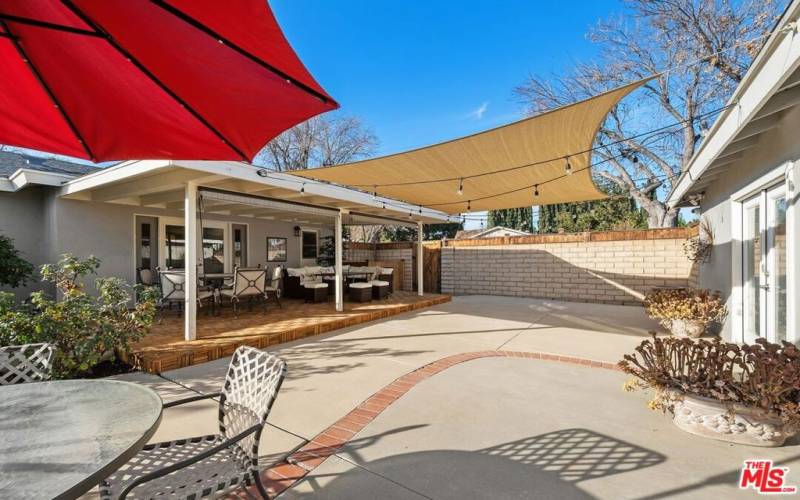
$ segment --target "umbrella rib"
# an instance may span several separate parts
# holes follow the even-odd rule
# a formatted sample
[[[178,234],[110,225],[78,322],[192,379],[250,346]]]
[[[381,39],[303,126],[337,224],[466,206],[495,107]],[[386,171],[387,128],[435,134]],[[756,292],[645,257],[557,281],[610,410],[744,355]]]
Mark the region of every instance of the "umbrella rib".
[[[38,70],[19,43],[17,37],[12,33],[10,28],[5,21],[0,20],[0,24],[8,35],[16,50],[33,74],[42,88],[54,104],[63,118],[91,161],[95,161],[95,156],[75,124],[66,112],[60,102],[46,82]]]
[[[296,86],[319,99],[326,104],[332,101],[331,98],[295,78],[239,46],[181,10],[162,0],[151,0],[152,3],[158,6],[199,30],[219,41],[252,61],[290,83]]]
[[[103,35],[97,32],[89,30],[47,22],[20,16],[0,13],[0,20],[5,20],[36,27],[83,35],[97,37],[102,37]]]
[[[142,63],[123,47],[106,31],[96,22],[90,18],[70,0],[62,0],[62,3],[87,24],[102,34],[109,44],[150,79],[154,83],[176,101],[196,119],[200,122],[207,128],[244,161],[249,163],[249,158],[236,146],[229,140],[194,108],[166,85]]]

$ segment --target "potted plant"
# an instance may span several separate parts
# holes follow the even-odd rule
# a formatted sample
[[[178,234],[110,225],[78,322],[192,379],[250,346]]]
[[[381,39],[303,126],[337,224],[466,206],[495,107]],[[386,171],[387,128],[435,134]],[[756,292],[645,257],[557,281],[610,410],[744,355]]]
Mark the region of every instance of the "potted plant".
[[[644,388],[654,389],[654,396],[649,404],[649,408],[672,412],[674,424],[686,432],[729,442],[758,446],[779,446],[796,433],[800,424],[800,353],[792,343],[774,344],[759,338],[755,344],[742,346],[723,342],[719,339],[705,340],[669,337],[658,338],[653,333],[653,338],[640,343],[633,354],[625,355],[618,367],[635,378],[625,384],[626,391]]]
[[[706,331],[709,324],[715,321],[721,321],[727,314],[727,309],[722,299],[719,291],[713,293],[705,289],[676,288],[678,289],[654,289],[645,296],[644,305],[650,317],[659,320],[662,325],[673,334],[680,337],[701,337]]]

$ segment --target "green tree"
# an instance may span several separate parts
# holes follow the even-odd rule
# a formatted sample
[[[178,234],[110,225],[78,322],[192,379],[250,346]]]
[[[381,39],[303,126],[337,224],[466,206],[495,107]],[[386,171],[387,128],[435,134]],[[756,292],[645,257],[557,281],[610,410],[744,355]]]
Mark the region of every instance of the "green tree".
[[[424,225],[423,236],[425,241],[432,240],[440,240],[444,238],[453,239],[457,231],[463,229],[463,223],[444,223],[442,224],[428,224]],[[381,241],[395,242],[404,241],[415,241],[417,237],[417,232],[416,228],[401,226],[384,226],[381,235]]]
[[[523,207],[519,208],[496,210],[488,210],[487,228],[499,226],[528,232],[532,232],[532,207]]]
[[[588,202],[558,204],[548,205],[540,207],[538,233],[554,233],[560,230],[567,232],[600,231],[640,229],[647,229],[647,214],[639,207],[631,196],[623,194],[621,188],[610,186],[604,188],[613,195],[606,199]]]
[[[8,286],[14,288],[26,284],[28,280],[32,277],[34,269],[32,265],[21,257],[20,253],[15,247],[11,238],[4,235],[0,235],[0,286]]]

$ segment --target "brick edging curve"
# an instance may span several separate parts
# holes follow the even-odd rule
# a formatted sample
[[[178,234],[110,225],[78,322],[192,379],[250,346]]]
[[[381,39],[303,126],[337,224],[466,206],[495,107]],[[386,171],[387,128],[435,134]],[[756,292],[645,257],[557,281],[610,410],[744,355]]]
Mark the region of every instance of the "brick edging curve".
[[[453,355],[445,357],[404,374],[369,397],[352,410],[318,434],[301,448],[288,456],[286,460],[263,471],[261,477],[263,483],[271,497],[278,495],[292,486],[341,449],[348,441],[376,418],[394,402],[422,381],[458,364],[477,359],[496,357],[548,360],[619,371],[617,364],[582,358],[534,352],[508,351],[479,351]],[[253,485],[247,489],[257,498],[258,493]],[[236,498],[246,498],[243,491],[233,495]]]

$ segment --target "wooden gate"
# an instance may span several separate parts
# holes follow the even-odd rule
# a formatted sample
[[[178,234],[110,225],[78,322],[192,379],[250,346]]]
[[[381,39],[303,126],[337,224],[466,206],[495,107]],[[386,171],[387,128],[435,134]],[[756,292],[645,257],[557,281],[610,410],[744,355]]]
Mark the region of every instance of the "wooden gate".
[[[431,242],[423,242],[423,291],[430,293],[440,293],[441,287],[441,241],[433,241]],[[417,284],[416,261],[417,257],[416,252],[416,243],[412,246],[414,250],[413,275],[414,289],[417,289]]]

